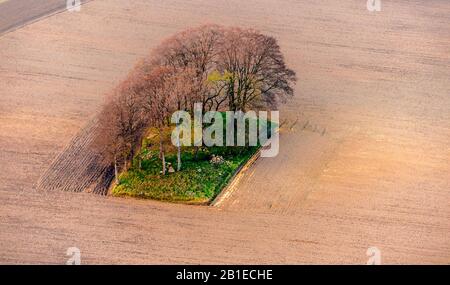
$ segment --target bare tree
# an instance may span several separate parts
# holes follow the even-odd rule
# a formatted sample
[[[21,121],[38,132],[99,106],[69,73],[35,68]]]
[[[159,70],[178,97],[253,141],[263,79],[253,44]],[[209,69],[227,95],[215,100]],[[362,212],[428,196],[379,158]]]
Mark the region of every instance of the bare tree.
[[[296,81],[295,72],[287,68],[282,54],[275,38],[264,35],[254,30],[249,29],[231,28],[226,30],[220,45],[219,57],[217,63],[219,71],[226,75],[226,93],[229,109],[234,111],[239,110],[245,111],[250,106],[254,107],[262,103],[267,106],[275,106],[279,101],[283,101],[288,96],[293,96],[293,90],[292,86]]]
[[[163,42],[154,50],[144,65],[146,69],[150,69],[154,66],[160,66],[171,67],[178,70],[189,68],[196,72],[191,79],[195,87],[186,99],[186,105],[190,103],[188,110],[192,110],[193,103],[198,102],[203,103],[203,111],[212,109],[219,110],[226,101],[230,110],[244,110],[249,107],[261,107],[274,106],[293,94],[292,86],[296,81],[295,72],[287,67],[276,39],[251,29],[227,28],[217,25],[205,25],[183,31],[174,35]]]
[[[143,135],[147,125],[143,112],[141,97],[139,94],[138,86],[132,78],[128,78],[119,85],[109,97],[106,105],[99,116],[99,127],[97,133],[95,145],[103,147],[102,152],[105,159],[114,165],[116,183],[118,178],[118,172],[122,169],[128,168],[128,161],[133,158],[136,150],[139,146]],[[123,166],[119,167],[119,162],[123,162]]]
[[[151,125],[158,130],[160,142],[160,157],[162,161],[162,174],[165,176],[166,172],[165,149],[164,144],[164,128],[168,126],[169,119],[172,113],[173,108],[170,85],[171,81],[170,79],[173,75],[173,73],[168,67],[157,67],[143,77],[140,88],[142,97],[143,107],[146,111],[146,117]]]
[[[274,106],[293,94],[293,86],[296,81],[296,73],[287,67],[276,39],[251,29],[227,28],[216,25],[205,25],[178,33],[164,41],[146,58],[139,63],[124,82],[119,85],[100,116],[99,134],[97,139],[105,149],[105,157],[115,166],[116,180],[119,170],[118,163],[123,161],[123,168],[127,169],[127,162],[134,157],[135,152],[139,147],[146,129],[153,126],[158,130],[160,141],[160,157],[162,161],[162,174],[166,173],[164,138],[164,130],[169,124],[170,117],[175,110],[183,110],[192,112],[195,102],[203,103],[203,111],[228,109],[233,111]],[[177,169],[181,170],[181,146],[178,146],[177,155],[178,165]]]
[[[111,164],[114,168],[114,175],[115,183],[118,184],[119,164],[126,149],[126,143],[120,133],[116,123],[114,122],[117,118],[113,113],[105,111],[107,109],[112,109],[113,104],[111,102],[105,106],[104,111],[100,114],[99,119],[99,127],[96,134],[94,146],[99,149],[99,153],[102,155],[104,160]]]
[[[147,61],[147,66],[158,65],[172,68],[178,72],[186,72],[188,69],[191,76],[190,80],[192,84],[190,94],[185,94],[185,105],[187,111],[192,111],[194,103],[198,102],[202,102],[204,107],[212,106],[211,102],[211,89],[208,83],[208,75],[216,69],[215,63],[217,56],[218,48],[218,44],[223,36],[224,31],[222,27],[217,25],[204,25],[199,27],[186,30],[174,35],[166,40],[152,52],[151,59]]]
[[[192,103],[192,99],[190,95],[195,91],[196,86],[192,79],[195,75],[195,70],[188,68],[182,69],[173,69],[169,77],[168,75],[166,87],[169,88],[168,93],[170,94],[169,98],[168,107],[172,112],[177,111],[188,111]],[[178,137],[177,150],[177,171],[181,171],[181,147],[180,140]]]

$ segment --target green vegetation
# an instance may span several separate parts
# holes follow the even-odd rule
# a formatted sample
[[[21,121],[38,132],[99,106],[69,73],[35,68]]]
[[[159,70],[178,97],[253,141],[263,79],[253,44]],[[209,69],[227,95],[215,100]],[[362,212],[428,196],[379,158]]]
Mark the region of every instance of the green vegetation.
[[[255,119],[256,112],[272,110],[294,94],[293,87],[297,79],[294,71],[288,68],[276,39],[252,29],[214,25],[205,25],[177,33],[157,46],[145,59],[141,60],[129,74],[112,92],[100,115],[93,145],[101,156],[102,163],[109,164],[109,169],[115,185],[112,195],[149,198],[163,200],[203,203],[215,197],[238,169],[258,148],[256,135],[260,131],[242,132],[243,120],[250,120],[252,128],[262,121]],[[235,144],[241,147],[201,148],[199,124],[203,124],[204,145],[221,145],[221,125],[213,111],[235,112],[226,114],[227,119],[235,121],[222,125],[235,128]],[[169,140],[172,121],[177,121],[178,127],[184,127],[181,144],[186,146],[193,141],[189,131],[189,124],[193,124],[196,147],[174,147]],[[205,119],[199,118],[198,113],[204,113]],[[183,116],[179,117],[177,111],[184,111]],[[225,139],[227,145],[234,145],[231,141]],[[279,116],[275,113],[274,121]],[[265,133],[260,136],[266,139]]]
[[[206,203],[215,198],[240,166],[248,160],[256,151],[258,147],[214,147],[210,148],[201,148],[195,156],[195,149],[191,148],[182,152],[183,169],[178,172],[169,173],[165,175],[161,175],[161,162],[158,156],[158,151],[150,150],[146,149],[140,154],[143,158],[141,164],[141,168],[139,168],[139,162],[136,158],[131,169],[119,176],[119,183],[113,190],[113,195],[118,196],[128,196],[176,202]],[[167,163],[175,168],[176,164],[176,154],[174,150],[167,154],[166,159]],[[212,163],[211,159],[214,155],[223,157],[224,161],[221,163]]]
[[[192,147],[183,147],[181,153],[182,167],[181,171],[175,171],[177,167],[177,148],[169,143],[169,139],[172,127],[164,129],[164,143],[166,147],[165,154],[167,173],[163,175],[161,169],[161,163],[159,146],[160,140],[156,130],[150,130],[149,135],[144,139],[140,152],[134,157],[131,167],[119,176],[119,181],[111,193],[115,196],[126,196],[159,200],[163,201],[205,204],[213,200],[227,184],[241,165],[245,164],[256,152],[260,146],[234,146]],[[271,130],[271,123],[265,122],[269,135]],[[245,135],[248,136],[248,121]]]

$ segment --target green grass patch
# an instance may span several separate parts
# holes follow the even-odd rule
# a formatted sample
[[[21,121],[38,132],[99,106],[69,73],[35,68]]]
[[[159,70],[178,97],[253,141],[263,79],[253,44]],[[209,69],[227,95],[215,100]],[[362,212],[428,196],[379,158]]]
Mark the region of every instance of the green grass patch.
[[[159,137],[155,135],[155,131],[151,131],[148,137],[144,140],[141,152],[137,154],[130,168],[120,175],[118,184],[112,190],[113,196],[126,196],[174,202],[205,204],[213,200],[227,184],[240,166],[246,163],[256,152],[260,146],[243,146],[203,147],[196,152],[195,147],[182,147],[182,170],[161,175],[162,163],[159,157]],[[166,162],[176,170],[177,164],[176,147],[170,144],[170,136],[171,128],[167,128],[165,136],[166,154]],[[218,165],[211,162],[212,155],[222,157],[224,161]],[[270,121],[262,123],[270,130]]]
[[[231,150],[224,147],[213,147],[200,150],[195,159],[194,150],[185,150],[182,154],[182,171],[161,175],[161,162],[158,156],[158,152],[149,153],[150,158],[142,160],[141,168],[138,167],[138,161],[134,162],[132,167],[126,172],[120,175],[119,179],[119,183],[113,190],[113,196],[128,196],[140,198],[146,198],[165,201],[177,202],[206,203],[215,198],[240,166],[248,160],[256,151],[258,147],[237,147]],[[212,164],[210,160],[213,154],[223,156],[224,162],[218,165]],[[171,153],[167,155],[166,159],[176,170],[176,153]]]

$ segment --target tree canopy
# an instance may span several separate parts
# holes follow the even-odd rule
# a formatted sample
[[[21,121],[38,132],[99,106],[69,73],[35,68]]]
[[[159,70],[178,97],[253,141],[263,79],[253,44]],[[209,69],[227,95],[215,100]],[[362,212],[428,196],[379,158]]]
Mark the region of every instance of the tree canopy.
[[[136,149],[140,147],[140,142],[146,130],[152,127],[159,130],[162,137],[162,129],[169,124],[172,113],[177,110],[193,112],[195,102],[202,103],[204,111],[238,111],[272,109],[292,95],[296,77],[295,72],[288,68],[276,39],[252,29],[214,25],[204,25],[180,32],[166,39],[145,58],[139,62],[124,81],[119,84],[109,97],[100,117],[96,145],[102,149],[105,159],[114,164],[117,176],[119,160],[126,169],[127,161],[131,160]],[[165,173],[164,154],[164,145],[161,137],[160,155],[163,162],[163,173]]]

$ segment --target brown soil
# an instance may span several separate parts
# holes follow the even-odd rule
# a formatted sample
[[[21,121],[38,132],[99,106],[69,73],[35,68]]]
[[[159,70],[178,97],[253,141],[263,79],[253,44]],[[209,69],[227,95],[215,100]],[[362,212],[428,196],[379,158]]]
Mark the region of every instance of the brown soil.
[[[367,247],[376,246],[381,250],[383,263],[450,263],[450,146],[450,3],[445,0],[415,1],[383,1],[382,12],[369,13],[363,0],[333,1],[190,1],[96,0],[83,6],[81,13],[61,13],[0,37],[0,263],[65,263],[67,247],[80,247],[83,263],[367,263]],[[62,150],[96,114],[103,103],[103,95],[122,79],[134,63],[165,37],[185,27],[210,22],[257,28],[278,38],[287,61],[298,74],[299,80],[294,99],[281,110],[281,116],[289,121],[282,130],[280,156],[258,160],[231,196],[219,208],[179,205],[78,193],[36,191],[34,185]]]

